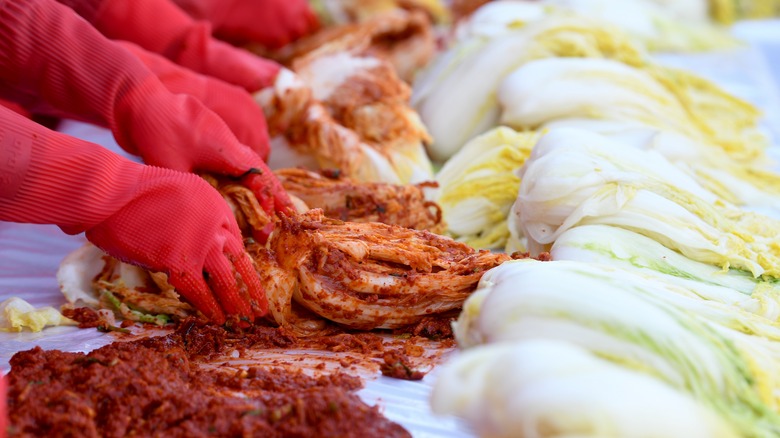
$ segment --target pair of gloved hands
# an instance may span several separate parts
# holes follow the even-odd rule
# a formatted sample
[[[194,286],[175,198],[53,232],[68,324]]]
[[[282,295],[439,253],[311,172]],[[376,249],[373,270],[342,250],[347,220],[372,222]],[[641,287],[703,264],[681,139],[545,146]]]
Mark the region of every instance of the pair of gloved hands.
[[[151,50],[190,67],[201,65],[200,71],[228,79],[246,89],[269,85],[280,67],[219,42],[202,32],[205,27],[178,10],[175,20],[165,20],[152,5],[171,5],[161,0],[108,0],[66,1],[106,34],[135,28],[126,38],[146,48],[110,41],[66,7],[47,0],[0,0],[0,94],[29,108],[109,126],[121,147],[142,157],[149,166],[134,163],[93,144],[52,132],[10,111],[0,110],[0,220],[56,224],[68,233],[85,232],[88,239],[114,257],[156,271],[168,272],[171,282],[183,296],[208,317],[221,324],[229,314],[249,319],[265,314],[268,304],[230,209],[215,190],[191,172],[206,172],[242,178],[256,193],[270,213],[291,208],[290,200],[263,160],[268,155],[268,139],[261,111],[245,91],[177,66],[165,58],[146,52]],[[184,4],[203,5],[202,14],[218,14],[220,1],[180,1]],[[215,17],[218,28],[229,34],[238,28],[224,15]],[[282,44],[302,31],[295,30],[271,40]]]

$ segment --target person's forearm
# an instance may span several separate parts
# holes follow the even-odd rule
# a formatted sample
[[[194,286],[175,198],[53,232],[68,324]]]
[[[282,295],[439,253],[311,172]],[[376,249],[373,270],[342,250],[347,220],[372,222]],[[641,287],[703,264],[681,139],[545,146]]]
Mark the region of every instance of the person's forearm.
[[[47,129],[26,118],[0,106],[0,220],[26,223],[55,224],[71,234],[84,231],[110,216],[131,197],[141,165],[130,161],[95,144],[87,143]]]
[[[150,51],[161,55],[180,65],[195,71],[242,87],[251,92],[256,91],[271,84],[279,70],[279,65],[274,62],[260,58],[247,51],[217,40],[212,37],[211,26],[207,21],[194,20],[170,0],[57,0],[73,8],[109,39],[130,41]]]
[[[108,38],[133,42],[153,52],[169,57],[179,51],[179,45],[186,33],[199,24],[172,3],[166,0],[56,0],[71,8],[89,22]],[[199,25],[208,27],[207,23],[203,22]]]
[[[21,104],[34,112],[37,106],[50,106],[49,113],[53,107],[63,115],[71,115],[75,118],[112,127],[116,123],[114,110],[118,102],[126,97],[126,93],[138,87],[151,73],[129,52],[108,40],[68,8],[51,0],[0,0],[0,51],[4,52],[0,60],[0,95]]]

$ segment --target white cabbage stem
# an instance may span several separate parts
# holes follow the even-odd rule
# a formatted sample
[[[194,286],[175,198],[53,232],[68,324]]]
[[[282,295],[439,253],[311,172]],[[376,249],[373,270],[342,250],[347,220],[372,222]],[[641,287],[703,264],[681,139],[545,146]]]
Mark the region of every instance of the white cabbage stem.
[[[699,438],[723,438],[739,436],[730,425],[709,408],[699,403],[689,395],[645,374],[620,367],[572,344],[545,340],[516,342],[477,347],[463,352],[441,370],[432,394],[433,411],[442,414],[454,414],[465,418],[481,436],[514,438],[613,437],[663,438],[674,437]]]

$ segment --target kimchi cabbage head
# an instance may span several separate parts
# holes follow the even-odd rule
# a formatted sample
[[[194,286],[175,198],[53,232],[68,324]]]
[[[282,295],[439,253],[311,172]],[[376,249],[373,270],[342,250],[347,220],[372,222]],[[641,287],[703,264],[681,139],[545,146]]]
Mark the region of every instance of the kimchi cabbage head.
[[[780,432],[780,418],[778,392],[780,381],[776,371],[780,365],[780,332],[774,322],[732,306],[700,298],[683,287],[609,265],[569,261],[542,262],[528,259],[506,262],[484,275],[476,292],[467,301],[455,327],[457,341],[467,354],[480,352],[480,345],[496,346],[539,341],[561,343],[591,358],[582,370],[586,373],[600,367],[602,382],[637,384],[631,396],[618,402],[594,393],[589,397],[594,406],[582,406],[582,417],[570,423],[571,403],[584,402],[580,397],[572,398],[560,387],[561,398],[555,404],[553,394],[526,392],[543,378],[491,379],[488,388],[478,389],[483,360],[471,356],[470,365],[460,369],[460,385],[466,390],[486,394],[478,421],[492,421],[491,412],[505,413],[502,420],[517,427],[533,427],[534,423],[518,424],[519,418],[533,419],[537,415],[548,416],[564,428],[558,431],[561,435],[582,433],[586,436],[603,436],[593,432],[602,431],[608,436],[627,436],[613,431],[630,424],[631,412],[638,403],[650,402],[663,390],[670,399],[668,407],[658,406],[653,416],[658,423],[646,436],[663,436],[677,420],[675,412],[666,411],[689,397],[695,400],[687,416],[698,419],[706,432],[714,418],[704,412],[711,410],[728,425],[723,430],[738,430],[744,436],[774,436]],[[550,373],[549,378],[594,387],[579,379],[573,379],[566,363],[549,356],[538,359],[534,368],[510,368],[506,372],[521,375],[534,371]],[[607,384],[603,391],[620,391]],[[440,385],[453,384],[453,380],[441,380]],[[530,397],[525,404],[521,393]],[[509,381],[517,386],[509,390]]]
[[[767,216],[741,209],[721,199],[701,186],[689,175],[655,152],[630,148],[592,132],[569,129],[557,129],[546,133],[536,145],[521,171],[521,181],[518,197],[513,207],[519,234],[527,237],[529,250],[534,254],[548,250],[558,237],[567,230],[581,225],[594,224],[610,225],[628,229],[651,238],[668,248],[675,250],[692,259],[725,269],[732,268],[747,271],[756,277],[780,278],[780,221]]]

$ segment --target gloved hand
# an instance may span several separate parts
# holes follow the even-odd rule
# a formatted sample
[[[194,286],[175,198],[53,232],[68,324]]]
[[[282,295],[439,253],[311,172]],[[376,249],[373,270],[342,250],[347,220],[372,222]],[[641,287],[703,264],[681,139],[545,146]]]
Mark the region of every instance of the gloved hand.
[[[271,84],[279,70],[280,66],[275,62],[258,57],[246,50],[240,49],[212,37],[210,24],[204,21],[197,22],[169,0],[57,0],[70,7],[96,27],[104,35],[112,39],[129,41],[137,44],[147,50],[160,54],[178,64],[200,73],[211,76],[254,92]]]
[[[279,198],[281,204],[291,205],[288,196],[257,153],[239,142],[221,119],[192,96],[173,94],[131,53],[106,39],[69,9],[50,0],[6,0],[0,3],[0,48],[4,56],[0,58],[0,93],[10,94],[11,100],[32,105],[44,97],[47,104],[73,117],[110,127],[118,143],[129,152],[141,155],[146,163],[182,171],[201,171],[238,177],[253,169],[263,170],[268,190],[255,192],[259,196],[270,195]]]
[[[253,264],[244,249],[241,235],[231,209],[215,189],[196,175],[143,165],[125,159],[99,146],[51,131],[9,110],[0,110],[0,220],[19,222],[56,224],[69,235],[83,232],[90,241],[117,259],[154,271],[167,272],[170,282],[185,299],[209,318],[218,323],[224,322],[226,315],[236,315],[251,320],[266,313],[267,301]]]
[[[210,22],[214,28],[214,34],[218,37],[236,44],[259,43],[270,49],[279,48],[316,30],[319,26],[318,19],[306,0],[172,0],[193,18]]]
[[[252,149],[266,162],[270,151],[268,129],[264,114],[261,108],[247,91],[239,87],[208,76],[203,75],[182,67],[159,55],[148,51],[135,44],[124,41],[117,42],[128,50],[144,63],[169,91],[193,96],[218,115],[229,127],[238,140]]]

